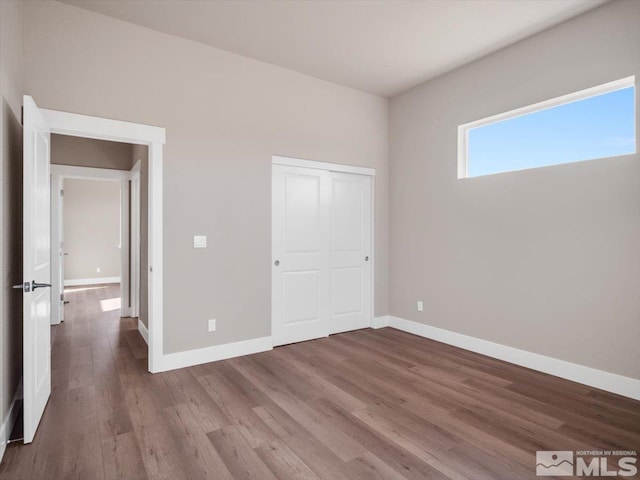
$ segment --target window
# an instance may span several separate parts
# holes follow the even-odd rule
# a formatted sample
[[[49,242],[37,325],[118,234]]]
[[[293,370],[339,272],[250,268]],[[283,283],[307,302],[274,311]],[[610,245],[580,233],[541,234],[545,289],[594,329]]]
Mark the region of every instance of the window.
[[[620,80],[459,126],[458,178],[466,178],[505,172],[636,153],[635,100],[635,76]]]

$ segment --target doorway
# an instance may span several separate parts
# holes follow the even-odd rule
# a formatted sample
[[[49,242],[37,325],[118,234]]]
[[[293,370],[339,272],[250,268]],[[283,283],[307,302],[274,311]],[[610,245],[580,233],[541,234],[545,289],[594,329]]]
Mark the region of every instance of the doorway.
[[[64,321],[65,287],[84,286],[98,284],[119,284],[122,316],[130,316],[131,290],[130,282],[131,272],[131,232],[135,227],[131,221],[130,171],[51,163],[51,263],[52,289],[51,324],[56,325]],[[79,142],[77,138],[52,135],[51,150],[51,160],[58,163],[61,158],[73,163],[78,158],[87,159],[82,145],[97,145],[105,150],[109,142],[93,140]],[[130,146],[124,145],[127,149],[117,155],[132,155]],[[81,158],[76,155],[78,150],[82,151]],[[69,151],[69,143],[75,147]]]
[[[23,290],[23,409],[24,443],[31,443],[51,393],[51,353],[50,349],[51,309],[51,248],[51,214],[50,143],[52,134],[148,146],[149,183],[148,196],[149,213],[148,220],[148,269],[145,273],[149,285],[148,316],[148,369],[151,373],[167,369],[162,347],[163,246],[162,237],[162,152],[166,131],[162,128],[39,108],[31,96],[24,96],[23,101],[23,245],[23,283],[13,287]]]
[[[274,346],[320,338],[328,335],[371,326],[373,309],[373,169],[332,164],[279,157],[274,157],[272,171],[272,334]]]

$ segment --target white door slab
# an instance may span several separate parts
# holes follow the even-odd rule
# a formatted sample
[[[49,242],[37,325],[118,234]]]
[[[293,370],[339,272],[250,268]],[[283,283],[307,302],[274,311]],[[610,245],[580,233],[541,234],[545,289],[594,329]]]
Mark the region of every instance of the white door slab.
[[[330,172],[331,200],[330,281],[331,307],[330,334],[369,327],[371,323],[371,191],[371,182],[370,177],[362,175]]]
[[[50,313],[51,309],[50,212],[50,128],[32,98],[26,95],[24,99],[23,126],[24,155],[23,200],[24,204],[23,221],[23,304],[24,308],[23,325],[24,443],[32,443],[51,392]]]
[[[272,256],[272,333],[274,345],[280,345],[328,336],[329,332],[328,277],[328,217],[329,213],[327,171],[273,165],[272,227],[273,231]]]

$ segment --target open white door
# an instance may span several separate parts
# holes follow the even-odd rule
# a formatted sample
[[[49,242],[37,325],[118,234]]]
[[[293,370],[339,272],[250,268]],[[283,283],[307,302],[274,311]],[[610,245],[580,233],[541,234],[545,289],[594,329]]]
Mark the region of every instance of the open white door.
[[[23,181],[24,186],[23,197],[24,206],[23,217],[23,343],[24,429],[24,443],[31,443],[33,439],[51,392],[51,376],[50,315],[51,305],[50,218],[50,129],[33,99],[29,96],[24,96],[23,107],[24,176]]]

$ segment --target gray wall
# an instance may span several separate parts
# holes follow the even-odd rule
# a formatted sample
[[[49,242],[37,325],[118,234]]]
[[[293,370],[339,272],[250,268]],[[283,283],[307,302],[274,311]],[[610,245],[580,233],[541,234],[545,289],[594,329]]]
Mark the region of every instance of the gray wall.
[[[63,229],[65,250],[64,280],[92,279],[107,277],[121,277],[120,224],[120,182],[78,179],[64,179]],[[98,266],[102,272],[97,272]]]
[[[68,165],[121,170],[129,170],[133,167],[132,160],[132,145],[129,144],[84,138],[54,134],[51,137],[51,164]]]
[[[175,352],[270,335],[271,221],[271,155],[281,155],[376,168],[376,315],[387,314],[388,116],[387,100],[183,39],[163,34],[57,2],[31,1],[25,3],[25,45],[27,90],[42,107],[160,126],[167,128],[167,141],[164,151],[164,335],[166,352]],[[192,249],[192,235],[208,235],[208,249]],[[207,319],[217,318],[217,332],[207,332]]]
[[[148,229],[148,147],[134,144],[132,154],[133,164],[140,160],[141,164],[140,187],[140,288],[140,297],[139,318],[148,327]]]
[[[19,290],[13,290],[11,286],[22,282],[22,143],[21,110],[23,90],[23,63],[22,30],[23,6],[21,1],[1,0],[0,5],[0,177],[1,192],[0,223],[1,227],[0,242],[1,257],[0,264],[0,422],[6,421],[7,415],[22,374],[22,295]]]
[[[390,310],[393,315],[634,378],[640,378],[640,158],[636,155],[460,180],[456,179],[457,125],[620,78],[640,74],[640,1],[615,1],[393,98],[390,104],[390,234]],[[416,300],[424,300],[424,313],[416,312]]]

